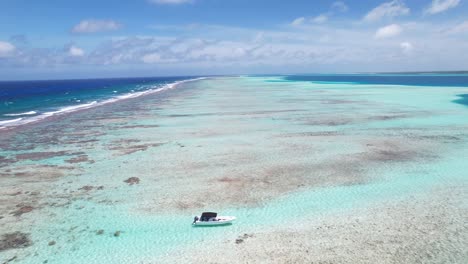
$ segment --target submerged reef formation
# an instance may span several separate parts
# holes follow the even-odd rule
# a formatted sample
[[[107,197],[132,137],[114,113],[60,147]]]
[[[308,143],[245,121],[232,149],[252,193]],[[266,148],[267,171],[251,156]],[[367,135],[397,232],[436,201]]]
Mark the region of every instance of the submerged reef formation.
[[[293,263],[369,263],[459,263],[468,258],[467,225],[463,221],[466,211],[462,201],[467,192],[468,110],[452,100],[459,94],[468,94],[468,89],[457,87],[423,87],[297,82],[286,81],[277,77],[219,77],[183,85],[164,93],[145,96],[59,116],[0,132],[0,258],[0,262],[37,263],[66,263],[72,259],[78,263],[183,263],[216,261],[220,263],[250,262]],[[191,228],[192,216],[208,210],[215,210],[223,214],[236,216],[239,221],[230,226],[211,228]]]
[[[17,205],[18,209],[11,213],[15,216],[21,216],[23,214],[28,213],[34,210],[34,208],[33,206],[25,205]]]
[[[128,185],[132,185],[141,183],[140,182],[140,179],[137,177],[131,177],[123,181],[126,183],[128,183]]]
[[[32,245],[32,243],[30,239],[30,234],[17,231],[18,232],[14,232],[1,235],[0,242],[0,252],[3,251],[12,249],[23,248],[28,247]]]

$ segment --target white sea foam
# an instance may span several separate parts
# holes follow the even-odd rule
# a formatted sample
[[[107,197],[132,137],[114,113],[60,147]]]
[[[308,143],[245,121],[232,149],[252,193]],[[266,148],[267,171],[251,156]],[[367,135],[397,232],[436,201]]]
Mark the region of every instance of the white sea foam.
[[[162,87],[157,86],[157,87],[145,91],[125,94],[114,97],[100,102],[94,101],[89,103],[70,106],[64,107],[56,111],[46,112],[36,116],[28,118],[19,118],[10,120],[0,121],[0,130],[9,127],[13,127],[42,120],[49,117],[54,116],[61,114],[73,112],[107,104],[127,99],[134,98],[167,90],[175,88],[178,84],[194,81],[205,79],[207,77],[201,77],[197,78],[179,81],[172,83],[163,85]]]
[[[24,118],[19,118],[15,119],[8,120],[2,121],[0,121],[0,125],[6,125],[11,123],[15,123],[22,120]]]
[[[43,116],[49,116],[58,114],[63,113],[76,111],[78,110],[90,108],[98,103],[97,101],[93,101],[89,103],[72,106],[70,106],[64,107],[56,111],[48,112],[44,113]]]
[[[30,115],[34,115],[38,113],[35,111],[29,111],[27,112],[20,113],[4,114],[4,116],[21,116]]]

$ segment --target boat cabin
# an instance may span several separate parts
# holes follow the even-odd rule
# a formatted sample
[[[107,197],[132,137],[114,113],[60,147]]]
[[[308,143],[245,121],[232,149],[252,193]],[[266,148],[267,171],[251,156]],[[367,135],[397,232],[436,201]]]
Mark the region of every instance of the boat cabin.
[[[212,221],[217,218],[217,213],[213,212],[203,212],[200,218],[200,221],[211,221],[209,220],[213,219]]]

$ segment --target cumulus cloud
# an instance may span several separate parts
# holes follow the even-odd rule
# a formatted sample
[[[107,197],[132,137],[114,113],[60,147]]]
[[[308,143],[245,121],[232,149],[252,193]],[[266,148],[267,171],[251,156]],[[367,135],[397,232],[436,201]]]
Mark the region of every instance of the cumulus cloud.
[[[468,32],[468,20],[467,20],[455,26],[449,30],[448,31],[449,34],[456,34]]]
[[[156,53],[149,53],[151,54],[147,54],[142,57],[142,61],[145,63],[151,64],[152,63],[156,63],[161,61],[161,57],[160,54]]]
[[[189,3],[194,2],[191,0],[149,0],[150,3],[159,4],[174,4],[172,5],[179,4]]]
[[[379,39],[382,38],[387,38],[394,37],[398,35],[402,32],[402,27],[396,24],[392,24],[387,26],[379,28],[376,32],[375,34],[375,38]]]
[[[401,44],[400,42],[400,47],[403,53],[406,54],[410,54],[413,50],[413,45],[409,42],[402,42]]]
[[[91,19],[87,20],[83,20],[79,23],[73,27],[71,31],[74,33],[91,33],[107,31],[111,31],[118,30],[121,26],[120,24],[113,20],[102,20]]]
[[[163,58],[159,53],[155,52],[147,54],[146,54],[142,56],[141,61],[147,64],[151,64],[164,63],[164,64],[177,62],[178,60],[175,58]]]
[[[333,3],[331,7],[332,10],[335,10],[340,12],[344,12],[348,11],[349,8],[348,7],[343,1],[337,1]]]
[[[16,48],[15,46],[8,42],[0,41],[0,58],[4,57],[8,57],[12,55],[13,55],[14,51],[15,53]]]
[[[304,17],[301,17],[297,18],[291,22],[291,25],[294,26],[298,26],[302,25],[305,21],[305,18]]]
[[[425,9],[424,13],[429,14],[435,14],[447,11],[449,9],[456,7],[460,2],[460,0],[433,0],[431,5],[426,9]]]
[[[318,24],[326,22],[328,20],[328,16],[325,14],[321,14],[317,16],[312,19],[313,22],[316,23],[320,23]]]
[[[388,18],[396,17],[397,16],[406,15],[410,13],[410,10],[402,1],[398,0],[392,0],[394,1],[384,3],[380,5],[373,9],[365,15],[364,20],[364,21],[368,22],[372,22],[380,20],[387,17]]]
[[[326,22],[338,12],[346,12],[348,9],[348,7],[344,2],[340,1],[336,1],[330,6],[329,11],[318,15],[314,17],[299,17],[294,20],[290,23],[291,26],[295,26],[295,27],[303,25],[309,25],[312,23],[318,24],[322,24]]]
[[[196,30],[186,29],[187,34],[171,35],[123,36],[104,39],[93,47],[89,46],[83,56],[71,56],[71,44],[80,49],[79,45],[73,43],[59,47],[37,48],[38,47],[16,45],[16,49],[10,57],[0,59],[0,70],[31,67],[44,68],[57,66],[71,71],[79,65],[89,65],[97,69],[111,68],[116,69],[136,69],[161,70],[173,69],[172,74],[179,73],[198,72],[202,69],[212,73],[225,73],[253,69],[269,72],[342,71],[390,71],[400,66],[416,70],[434,65],[440,68],[457,66],[463,68],[468,67],[468,54],[465,52],[468,40],[461,35],[456,37],[446,34],[447,27],[431,21],[421,23],[407,23],[394,26],[389,23],[379,33],[367,26],[359,26],[342,28],[328,23],[300,27],[300,29],[282,26],[272,30],[232,27],[213,25],[201,25]],[[411,32],[411,39],[379,39],[397,35],[402,32],[402,28]],[[468,21],[464,27],[461,23],[454,32],[458,32],[468,28]],[[416,51],[422,56],[407,57]],[[311,18],[305,18],[305,23],[312,23]],[[380,41],[370,41],[374,37]],[[198,37],[187,38],[182,35]]]
[[[80,57],[84,56],[85,53],[83,49],[80,48],[73,45],[68,49],[68,52],[69,56],[76,57]]]

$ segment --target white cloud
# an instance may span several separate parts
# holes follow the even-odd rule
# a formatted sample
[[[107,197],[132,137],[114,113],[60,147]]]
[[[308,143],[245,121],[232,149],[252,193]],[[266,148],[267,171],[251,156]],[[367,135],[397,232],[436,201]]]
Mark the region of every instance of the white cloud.
[[[73,45],[71,46],[70,47],[68,51],[69,56],[76,57],[80,57],[84,56],[85,53],[83,49],[80,48]]]
[[[416,70],[431,68],[445,69],[468,68],[468,54],[466,50],[468,40],[465,34],[451,35],[447,33],[452,27],[454,33],[468,30],[468,21],[459,25],[452,23],[450,27],[437,21],[397,23],[396,30],[380,30],[379,37],[369,42],[369,36],[373,38],[379,26],[373,27],[356,23],[357,26],[345,26],[328,23],[313,25],[310,17],[305,17],[304,25],[299,29],[285,26],[278,26],[271,29],[245,28],[202,24],[194,31],[188,28],[180,34],[176,35],[160,33],[146,36],[122,36],[109,38],[88,47],[83,57],[70,57],[69,52],[71,44],[58,47],[40,48],[29,45],[17,45],[12,57],[0,60],[0,76],[7,69],[18,67],[44,67],[57,66],[68,70],[87,65],[98,70],[107,68],[120,69],[131,67],[135,72],[139,69],[147,69],[151,72],[158,68],[158,73],[172,68],[171,74],[198,73],[204,69],[205,73],[253,72],[258,71],[267,72],[346,71],[393,71],[397,69]],[[400,36],[390,39],[382,38],[406,31],[411,32],[411,39],[404,39]],[[418,56],[407,58],[417,51]],[[197,37],[184,38],[183,34]]]
[[[406,15],[410,13],[410,10],[402,1],[398,0],[392,0],[394,1],[384,3],[380,5],[373,9],[365,15],[364,20],[364,21],[369,22],[377,21],[382,19],[383,18],[388,17],[390,18],[403,15]]]
[[[297,18],[291,22],[291,25],[294,26],[298,26],[302,25],[305,21],[305,18],[304,17],[301,17]]]
[[[349,8],[348,7],[343,1],[337,1],[333,3],[331,7],[334,10],[336,10],[340,12],[344,12],[348,11]]]
[[[15,52],[16,48],[15,46],[8,42],[6,42],[0,41],[0,58],[4,57],[8,57],[12,55]]]
[[[253,39],[253,42],[256,43],[260,43],[264,41],[265,40],[265,36],[264,32],[260,32],[256,33]]]
[[[160,54],[156,53],[149,53],[151,54],[147,54],[142,57],[142,61],[149,64],[156,63],[161,61],[161,58]]]
[[[194,2],[191,0],[149,0],[149,2],[157,4],[181,4]]]
[[[413,50],[414,47],[413,46],[410,42],[402,42],[401,44],[400,42],[400,47],[403,53],[406,54],[410,54]]]
[[[294,20],[289,24],[292,26],[300,26],[306,24],[310,25],[310,23],[321,24],[322,24],[328,21],[330,17],[334,16],[336,12],[345,12],[348,10],[348,6],[343,2],[341,1],[337,1],[333,3],[332,4],[329,11],[318,15],[314,17],[299,17]]]
[[[118,29],[122,26],[121,25],[115,21],[111,20],[100,20],[90,19],[88,20],[84,20],[79,23],[72,28],[72,32],[75,33],[92,33],[106,31],[113,31]]]
[[[243,57],[247,55],[247,51],[252,49],[252,46],[249,44],[230,41],[220,41],[213,43],[207,44],[196,49],[192,49],[185,55],[190,59],[196,60],[215,61],[229,61],[238,60]]]
[[[468,32],[468,20],[457,25],[448,31],[449,34],[457,34],[461,33]]]
[[[328,16],[325,14],[321,14],[312,19],[313,22],[318,23],[323,23],[327,21],[328,20]]]
[[[402,27],[396,24],[392,24],[387,26],[379,28],[376,32],[375,34],[375,38],[386,38],[393,37],[399,35],[402,31]]]
[[[424,13],[429,14],[435,14],[439,13],[444,12],[449,9],[456,7],[460,2],[460,0],[433,0],[431,5],[424,11]]]

